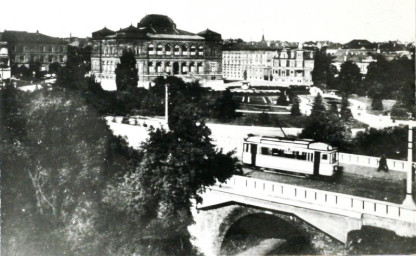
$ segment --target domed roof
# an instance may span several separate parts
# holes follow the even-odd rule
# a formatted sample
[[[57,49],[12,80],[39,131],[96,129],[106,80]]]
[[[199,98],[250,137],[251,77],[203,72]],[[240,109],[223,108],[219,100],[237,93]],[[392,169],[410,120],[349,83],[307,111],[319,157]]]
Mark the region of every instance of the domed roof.
[[[166,34],[179,34],[176,28],[176,24],[174,23],[172,19],[165,15],[151,14],[150,15],[146,15],[138,24],[138,28],[145,27],[149,30],[147,31],[151,33]]]

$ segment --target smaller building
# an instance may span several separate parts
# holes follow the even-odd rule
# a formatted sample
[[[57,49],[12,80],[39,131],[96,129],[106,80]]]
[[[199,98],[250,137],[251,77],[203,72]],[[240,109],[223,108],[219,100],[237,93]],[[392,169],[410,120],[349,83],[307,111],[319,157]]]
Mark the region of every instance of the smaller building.
[[[1,34],[0,35],[0,85],[2,85],[4,79],[8,79],[11,78],[11,74],[10,61],[8,51],[7,42],[2,41]]]
[[[302,44],[300,44],[298,49],[275,46],[273,47],[260,44],[256,45],[239,44],[230,46],[223,49],[223,75],[225,79],[234,80],[263,81],[270,81],[266,84],[290,86],[295,85],[311,86],[313,83],[311,73],[314,67],[314,58],[313,51],[302,49]]]
[[[350,61],[354,63],[359,67],[360,71],[361,74],[366,75],[368,71],[368,67],[371,62],[375,62],[377,61],[373,56],[373,52],[368,53],[366,50],[362,51],[358,50],[340,49],[332,56],[336,56],[335,57],[332,64],[340,71],[341,69],[341,65],[345,62]]]
[[[16,66],[23,66],[29,67],[29,64],[35,62],[39,62],[42,70],[46,71],[49,70],[49,65],[56,62],[63,66],[66,64],[67,58],[67,42],[63,39],[52,37],[42,34],[37,31],[36,33],[32,33],[24,31],[9,31],[5,30],[2,34],[3,41],[7,42],[11,67]]]
[[[312,72],[314,68],[314,56],[313,51],[307,50],[302,49],[302,44],[299,44],[299,49],[284,49],[276,53],[273,59],[273,72],[272,70],[273,81],[277,82],[278,84],[283,85],[312,86],[313,84],[311,71]]]

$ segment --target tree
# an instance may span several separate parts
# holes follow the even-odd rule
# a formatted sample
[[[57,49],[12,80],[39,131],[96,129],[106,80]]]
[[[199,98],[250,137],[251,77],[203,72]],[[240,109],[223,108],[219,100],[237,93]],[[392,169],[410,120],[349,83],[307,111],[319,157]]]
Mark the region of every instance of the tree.
[[[117,90],[120,91],[124,91],[130,88],[134,88],[137,87],[138,79],[138,70],[136,67],[136,60],[134,54],[134,52],[127,50],[125,50],[120,58],[120,62],[117,66],[115,71],[116,77],[116,82]]]
[[[100,214],[103,210],[101,201],[105,187],[130,169],[129,161],[135,166],[140,158],[135,152],[127,148],[120,138],[114,138],[105,121],[99,118],[94,110],[87,106],[80,95],[71,91],[63,92],[59,90],[40,90],[29,94],[7,87],[2,93],[2,98],[10,105],[5,109],[5,123],[1,126],[2,136],[3,159],[2,182],[2,220],[4,225],[2,229],[2,251],[24,256],[28,251],[32,255],[103,255],[100,232],[96,225],[107,226],[99,221]]]
[[[86,75],[90,70],[91,47],[80,48],[76,47],[68,47],[68,57],[66,65],[58,70],[57,75],[56,87],[64,88],[74,90],[79,90],[84,91],[88,90],[89,86],[92,81],[88,78],[86,78]],[[58,67],[52,63],[51,65],[53,69],[57,69]]]
[[[371,104],[372,109],[375,110],[383,110],[382,98],[380,93],[379,93],[375,94],[375,95]]]
[[[347,143],[351,138],[351,132],[342,121],[340,121],[338,117],[334,115],[330,115],[323,104],[322,98],[319,93],[315,98],[312,108],[311,114],[308,119],[306,127],[304,128],[299,136],[302,138],[306,138],[313,139],[320,142],[325,142],[337,147],[345,147]]]
[[[60,70],[63,67],[57,62],[55,62],[49,65],[49,72],[55,74],[57,74]]]
[[[344,94],[342,97],[341,104],[341,109],[340,113],[341,117],[344,121],[348,121],[352,116],[351,109],[350,111],[349,105],[348,96]]]
[[[338,109],[337,104],[334,102],[333,101],[330,105],[329,114],[335,119],[339,118]]]
[[[310,118],[314,119],[321,120],[325,119],[327,116],[325,105],[324,105],[322,96],[318,93],[314,100],[311,111]]]
[[[341,84],[341,90],[343,94],[359,93],[363,92],[362,91],[360,87],[362,78],[362,73],[361,75],[360,70],[357,65],[350,61],[346,61],[348,62],[344,62],[341,66],[341,70],[339,76],[339,80]]]
[[[277,100],[276,104],[278,105],[282,105],[285,106],[289,105],[289,102],[288,102],[285,94],[284,93],[280,93]]]
[[[331,86],[333,82],[334,78],[334,70],[332,65],[331,64],[333,57],[326,54],[325,50],[320,50],[315,53],[314,60],[314,68],[312,72],[311,71],[312,78],[314,85],[321,89],[326,89],[326,88]]]
[[[237,115],[236,110],[238,106],[238,104],[233,98],[231,91],[227,88],[221,95],[221,96],[217,98],[214,104],[212,114],[213,117],[222,121],[228,121],[234,119]]]
[[[298,96],[296,94],[293,98],[293,103],[291,109],[291,115],[294,116],[301,116],[300,107],[300,101]]]
[[[149,138],[146,142],[142,144],[143,159],[137,168],[133,173],[126,175],[117,190],[124,195],[122,204],[126,206],[131,219],[135,219],[142,229],[137,241],[141,246],[143,255],[193,255],[195,252],[190,242],[190,235],[187,228],[193,221],[191,212],[192,200],[201,201],[198,193],[203,192],[206,186],[212,185],[217,181],[223,182],[238,170],[237,159],[232,157],[233,151],[225,154],[215,148],[210,139],[210,132],[204,123],[200,121],[192,107],[182,107],[180,116],[174,113],[174,119],[169,124],[170,131],[162,129],[151,130]],[[174,112],[179,110],[179,108],[173,108]]]
[[[38,61],[30,61],[29,64],[29,70],[31,74],[31,78],[34,78],[39,79],[41,76],[41,63]]]

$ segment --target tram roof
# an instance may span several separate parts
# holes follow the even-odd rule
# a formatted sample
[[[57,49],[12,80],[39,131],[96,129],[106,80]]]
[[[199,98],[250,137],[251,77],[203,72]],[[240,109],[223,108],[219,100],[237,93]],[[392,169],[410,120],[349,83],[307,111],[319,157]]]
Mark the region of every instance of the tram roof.
[[[287,144],[296,145],[296,147],[317,150],[321,150],[326,151],[330,150],[334,150],[336,149],[326,143],[318,142],[313,141],[315,140],[309,139],[305,139],[291,138],[281,137],[263,136],[253,135],[255,136],[250,136],[244,140],[247,142],[262,143],[273,145],[282,145]]]

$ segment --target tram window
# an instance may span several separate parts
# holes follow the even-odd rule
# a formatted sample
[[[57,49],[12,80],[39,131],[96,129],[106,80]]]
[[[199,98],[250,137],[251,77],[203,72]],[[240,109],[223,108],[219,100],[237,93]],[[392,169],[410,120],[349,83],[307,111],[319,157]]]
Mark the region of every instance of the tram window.
[[[301,152],[303,153],[297,155],[297,158],[301,160],[307,160],[307,154],[305,152]]]
[[[328,158],[327,154],[322,154],[322,160],[327,160]]]
[[[332,163],[335,163],[337,161],[337,157],[336,153],[333,153],[332,156]]]
[[[278,156],[279,154],[279,150],[275,148],[274,147],[271,151],[271,154],[274,156]]]
[[[244,144],[244,152],[249,152],[249,144]]]
[[[261,149],[261,154],[266,155],[270,155],[269,148],[263,147]]]

